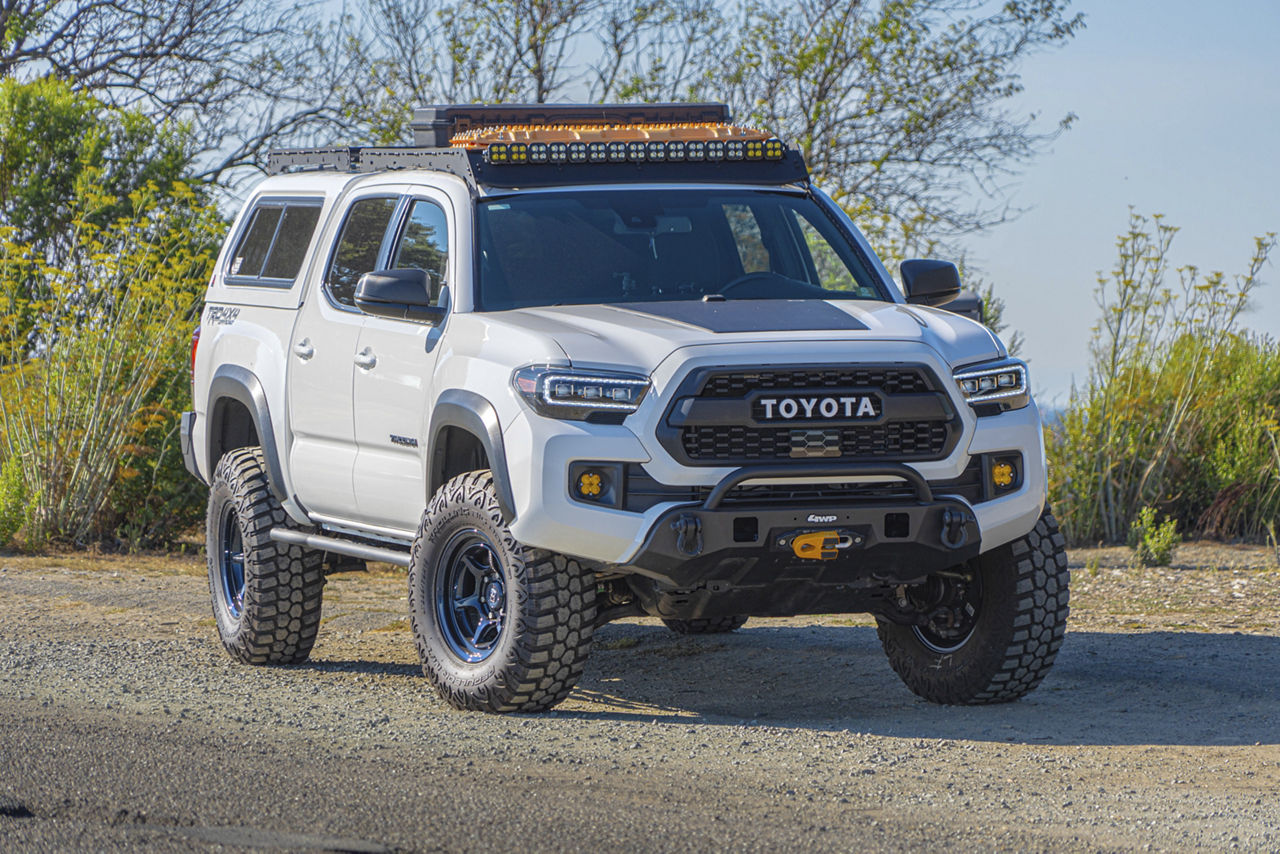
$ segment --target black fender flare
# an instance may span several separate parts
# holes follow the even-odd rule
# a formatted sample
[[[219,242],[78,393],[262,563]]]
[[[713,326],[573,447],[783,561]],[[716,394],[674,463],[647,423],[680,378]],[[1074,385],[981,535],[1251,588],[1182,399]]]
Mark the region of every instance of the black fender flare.
[[[279,452],[275,445],[275,435],[266,395],[258,378],[249,370],[239,365],[223,364],[217,368],[210,384],[208,409],[209,417],[205,452],[208,458],[208,471],[212,474],[218,462],[214,457],[213,429],[220,425],[226,401],[233,400],[245,406],[249,413],[263,453],[270,490],[281,503],[288,500]]]
[[[429,430],[428,465],[428,499],[444,484],[445,447],[441,439],[447,427],[459,428],[474,436],[483,445],[494,481],[499,508],[508,525],[516,519],[514,496],[511,485],[500,423],[494,405],[477,393],[463,389],[447,389],[440,395],[432,412]]]

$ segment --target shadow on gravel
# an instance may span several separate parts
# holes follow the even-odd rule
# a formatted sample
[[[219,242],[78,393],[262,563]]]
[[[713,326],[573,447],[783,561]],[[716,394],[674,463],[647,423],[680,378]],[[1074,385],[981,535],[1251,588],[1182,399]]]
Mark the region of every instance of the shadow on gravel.
[[[1247,745],[1280,743],[1280,636],[1158,632],[1135,634],[1070,632],[1053,670],[1039,688],[1018,702],[987,707],[946,707],[929,704],[910,693],[890,669],[872,627],[770,627],[762,621],[733,634],[704,638],[678,638],[659,628],[615,623],[601,630],[597,639],[635,638],[635,645],[619,649],[596,648],[578,690],[560,710],[560,715],[605,719],[757,725],[861,732],[885,736],[1067,745]]]
[[[395,663],[353,660],[322,660],[311,659],[291,667],[302,670],[311,670],[323,673],[349,673],[369,675],[384,675],[418,677],[422,675],[422,668],[416,664]]]

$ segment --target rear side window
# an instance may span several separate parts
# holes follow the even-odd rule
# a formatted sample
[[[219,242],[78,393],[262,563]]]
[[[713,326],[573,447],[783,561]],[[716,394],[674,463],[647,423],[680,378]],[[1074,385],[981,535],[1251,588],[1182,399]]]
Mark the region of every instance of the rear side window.
[[[228,284],[276,287],[290,287],[299,273],[321,212],[321,200],[280,200],[264,199],[256,204],[247,219],[248,225],[241,234],[228,266]]]

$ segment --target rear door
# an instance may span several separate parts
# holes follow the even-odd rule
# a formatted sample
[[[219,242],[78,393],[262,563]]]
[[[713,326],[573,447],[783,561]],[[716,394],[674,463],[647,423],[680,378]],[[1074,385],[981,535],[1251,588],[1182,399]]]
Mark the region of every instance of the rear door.
[[[297,496],[311,514],[341,520],[355,516],[356,501],[352,477],[356,455],[353,394],[353,378],[360,334],[366,318],[353,304],[356,284],[362,274],[379,269],[399,201],[397,193],[371,189],[350,202],[328,255],[321,286],[303,304],[289,344],[289,386],[290,418],[293,437],[290,453],[290,469]]]
[[[427,407],[444,324],[433,327],[418,322],[366,316],[357,348],[362,359],[354,374],[357,457],[354,470],[356,502],[361,523],[405,531],[416,530],[428,497],[426,491]],[[405,199],[387,258],[388,269],[416,268],[426,270],[431,280],[432,304],[439,304],[441,289],[451,281],[457,253],[450,251],[454,215],[446,195],[424,188],[417,188]]]

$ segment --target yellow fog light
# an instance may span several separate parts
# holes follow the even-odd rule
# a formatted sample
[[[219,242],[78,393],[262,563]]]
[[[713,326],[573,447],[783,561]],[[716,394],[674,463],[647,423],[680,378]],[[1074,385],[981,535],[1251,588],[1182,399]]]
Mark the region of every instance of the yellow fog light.
[[[1007,489],[1014,484],[1016,476],[1014,466],[1007,462],[997,462],[992,467],[991,472],[992,480],[996,487],[1003,489]]]
[[[599,496],[602,491],[602,476],[598,473],[589,471],[582,473],[578,480],[578,492],[584,497],[593,498]]]

